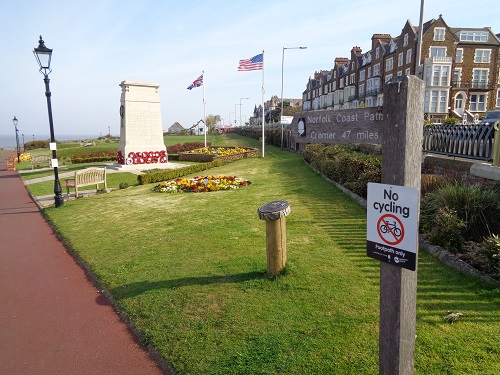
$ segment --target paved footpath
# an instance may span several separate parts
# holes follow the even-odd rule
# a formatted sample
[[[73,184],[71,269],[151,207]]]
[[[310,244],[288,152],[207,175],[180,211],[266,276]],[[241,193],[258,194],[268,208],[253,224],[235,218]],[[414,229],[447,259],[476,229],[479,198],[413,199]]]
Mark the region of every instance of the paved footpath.
[[[55,236],[29,195],[17,171],[6,171],[5,160],[7,154],[0,152],[0,374],[17,375],[35,374],[40,375],[74,374],[79,375],[94,374],[119,375],[140,374],[166,374],[143,347],[142,348],[104,296],[90,282],[83,271]]]

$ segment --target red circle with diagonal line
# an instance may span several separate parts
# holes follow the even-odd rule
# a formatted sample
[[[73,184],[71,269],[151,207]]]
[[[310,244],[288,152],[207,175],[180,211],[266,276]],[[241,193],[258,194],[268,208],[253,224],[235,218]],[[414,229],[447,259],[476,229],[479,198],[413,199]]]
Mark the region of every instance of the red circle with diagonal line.
[[[380,238],[387,244],[392,245],[396,245],[402,242],[404,238],[404,228],[403,224],[400,219],[396,216],[391,214],[388,214],[381,216],[377,223],[377,231]]]

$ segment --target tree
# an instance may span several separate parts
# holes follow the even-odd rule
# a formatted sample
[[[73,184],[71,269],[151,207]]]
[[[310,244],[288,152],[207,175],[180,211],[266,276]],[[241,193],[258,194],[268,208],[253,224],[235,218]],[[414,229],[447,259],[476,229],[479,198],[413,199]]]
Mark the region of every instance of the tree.
[[[217,115],[209,114],[206,119],[206,123],[207,127],[209,133],[214,133],[216,129],[216,125],[220,122],[220,115]]]

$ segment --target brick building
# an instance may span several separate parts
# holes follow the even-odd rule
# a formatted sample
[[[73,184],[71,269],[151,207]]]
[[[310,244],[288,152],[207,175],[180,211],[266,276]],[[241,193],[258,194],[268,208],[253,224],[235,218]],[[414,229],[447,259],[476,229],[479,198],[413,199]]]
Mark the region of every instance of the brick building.
[[[332,70],[323,70],[310,77],[303,95],[303,111],[383,106],[383,84],[394,76],[418,74],[425,82],[425,118],[438,122],[447,117],[454,117],[462,121],[475,121],[489,109],[500,109],[500,39],[489,27],[479,28],[461,28],[449,27],[441,16],[437,18],[423,24],[423,31],[420,64],[416,61],[417,55],[418,27],[414,27],[410,21],[406,22],[399,36],[393,37],[388,34],[373,34],[371,42],[371,49],[363,54],[360,47],[353,47],[349,57],[336,57]]]

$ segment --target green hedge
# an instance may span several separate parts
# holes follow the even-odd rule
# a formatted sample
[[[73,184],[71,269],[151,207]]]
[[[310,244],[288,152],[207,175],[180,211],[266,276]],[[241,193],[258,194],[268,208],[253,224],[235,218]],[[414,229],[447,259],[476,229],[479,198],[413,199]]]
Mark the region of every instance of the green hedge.
[[[138,181],[141,185],[175,179],[180,177],[223,165],[223,160],[218,159],[211,162],[193,165],[181,168],[175,169],[164,170],[155,172],[151,172],[144,174],[138,176]]]
[[[330,146],[323,144],[307,144],[304,154],[304,159],[322,174],[338,183],[362,197],[367,198],[367,182],[381,182],[381,156],[377,155],[371,155],[360,151],[359,147],[353,146],[344,146],[338,145]]]
[[[71,160],[73,164],[86,163],[102,162],[109,161],[116,161],[116,155],[115,157],[105,156],[97,156],[95,157],[73,157]]]

